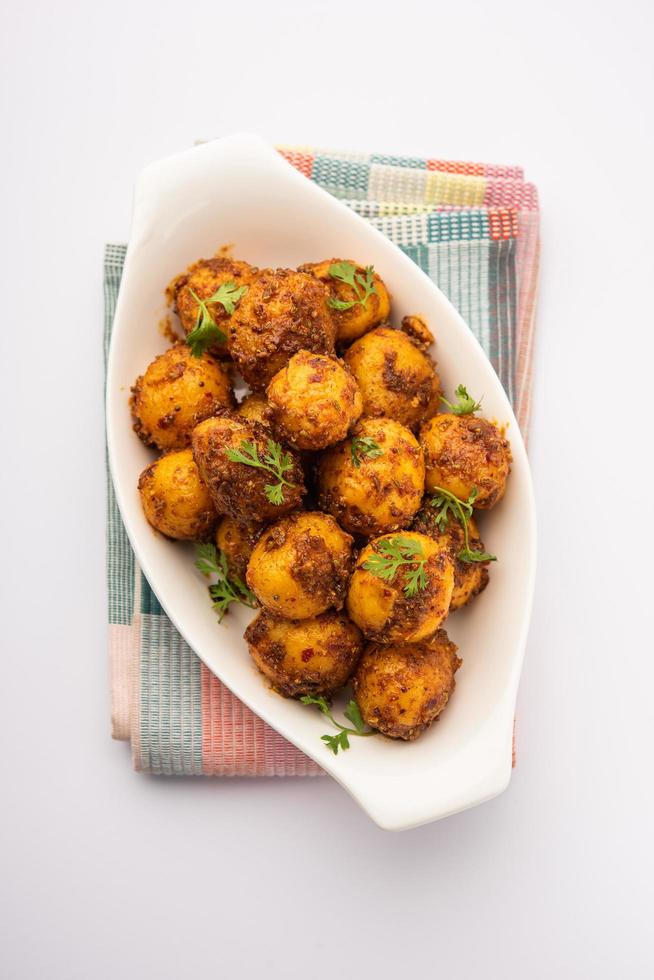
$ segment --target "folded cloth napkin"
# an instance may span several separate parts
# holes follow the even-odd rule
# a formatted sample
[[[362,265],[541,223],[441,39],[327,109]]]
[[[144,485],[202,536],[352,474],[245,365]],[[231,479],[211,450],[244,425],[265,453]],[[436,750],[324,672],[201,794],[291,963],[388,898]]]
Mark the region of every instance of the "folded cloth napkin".
[[[391,239],[427,273],[455,305],[487,353],[513,405],[522,432],[526,435],[529,419],[534,320],[539,258],[539,222],[537,192],[519,167],[280,147],[279,152],[306,176],[343,201]],[[318,775],[322,770],[243,705],[199,660],[165,615],[135,559],[117,507],[111,479],[108,474],[107,564],[113,737],[131,742],[134,768],[150,773],[188,775]],[[126,245],[107,245],[104,266],[105,324],[104,332],[105,354],[108,348]]]

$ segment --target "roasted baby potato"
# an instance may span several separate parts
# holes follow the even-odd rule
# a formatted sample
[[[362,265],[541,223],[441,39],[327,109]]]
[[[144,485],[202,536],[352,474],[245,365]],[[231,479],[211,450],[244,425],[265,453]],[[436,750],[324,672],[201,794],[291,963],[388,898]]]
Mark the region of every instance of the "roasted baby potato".
[[[352,563],[352,538],[342,530],[330,515],[317,512],[298,512],[279,521],[263,532],[252,552],[248,566],[246,580],[248,585],[263,606],[278,615],[297,620],[313,617],[332,607],[342,608]]]
[[[283,473],[283,483],[269,470],[229,458],[228,452],[238,453],[248,459],[248,452],[262,464],[268,465],[271,442],[270,432],[259,423],[246,421],[231,412],[207,420],[194,428],[192,442],[193,454],[202,478],[206,482],[218,513],[229,515],[243,522],[270,523],[297,508],[305,492],[303,472],[297,455],[292,451],[283,450],[290,467]],[[273,492],[272,487],[278,487],[278,495]]]
[[[225,516],[220,519],[215,532],[215,541],[217,548],[226,555],[229,573],[237,576],[245,582],[245,575],[252,550],[262,531],[262,526],[257,523],[242,523],[229,516]]]
[[[454,563],[454,585],[450,606],[450,613],[464,606],[485,589],[489,579],[488,566],[490,562],[464,561],[457,557],[465,545],[464,531],[460,522],[449,516],[442,531],[436,523],[436,509],[426,505],[418,513],[411,526],[412,530],[429,536],[448,547]],[[471,551],[481,552],[485,551],[477,525],[473,518],[469,518],[467,523],[469,544]]]
[[[242,401],[238,404],[236,411],[238,415],[248,420],[258,422],[269,427],[268,404],[266,397],[262,394],[252,393],[245,396]]]
[[[181,540],[204,540],[209,535],[217,520],[217,515],[209,491],[201,479],[190,448],[168,453],[152,463],[142,472],[138,482],[138,487],[145,516],[152,527],[171,538]]]
[[[398,422],[385,418],[363,418],[355,427],[350,438],[321,454],[317,467],[318,506],[333,515],[348,532],[365,536],[377,535],[408,526],[420,506],[424,489],[424,463],[418,442],[411,432]]]
[[[413,741],[437,718],[446,706],[455,688],[455,673],[462,663],[457,654],[457,646],[449,640],[445,631],[441,629],[429,640],[414,644],[395,643],[390,645],[368,644],[353,678],[353,689],[364,723],[390,737]]]
[[[292,621],[277,617],[267,610],[262,610],[246,629],[245,636],[252,657],[259,670],[266,676],[277,691],[285,696],[320,695],[328,696],[346,683],[359,660],[363,644],[360,631],[343,613],[332,611],[326,612],[314,618]]]
[[[443,488],[463,500],[467,500],[475,490],[474,508],[489,509],[503,497],[512,460],[510,445],[497,426],[484,418],[479,418],[471,414],[461,415],[442,413],[424,423],[420,431],[420,443],[424,451],[426,467],[426,485],[429,492]]]
[[[360,282],[358,291],[337,275],[343,266],[351,268],[345,270],[346,274],[352,272],[365,282],[368,274],[365,268],[350,261],[335,258],[315,263],[308,263],[299,267],[299,271],[313,275],[327,286],[330,296],[330,306],[336,325],[337,334],[336,338],[338,345],[347,345],[375,327],[385,322],[390,315],[390,298],[382,279],[375,273],[370,274],[374,290],[363,303],[359,302],[366,292]],[[333,304],[353,304],[349,308],[338,310]],[[330,275],[330,269],[335,269],[336,275]]]
[[[264,271],[253,281],[229,321],[229,350],[244,379],[254,391],[264,391],[271,379],[297,351],[303,349],[319,353],[333,353],[336,330],[335,324],[327,304],[328,292],[324,285],[308,274],[282,269]]]
[[[448,614],[454,583],[453,561],[447,547],[425,535],[410,531],[399,534],[387,534],[372,541],[359,554],[349,585],[346,603],[349,616],[359,627],[367,639],[383,643],[405,642],[415,643],[430,637],[438,628]],[[421,580],[416,584],[418,570],[422,570]],[[396,563],[397,555],[404,559]]]
[[[301,450],[321,450],[342,440],[362,413],[362,398],[357,384],[342,363],[334,357],[301,350],[272,379],[266,391],[275,430],[284,441]]]
[[[435,413],[439,405],[440,393],[440,382],[433,362],[428,355],[402,331],[386,327],[380,327],[367,333],[353,344],[344,355],[345,362],[359,385],[363,398],[363,412],[365,416],[393,418],[410,428],[416,428],[422,421]]]
[[[186,448],[190,443],[192,431],[199,422],[234,404],[234,398],[230,378],[226,369],[207,354],[196,358],[184,343],[170,348],[154,360],[137,380],[132,390],[130,405],[134,422],[134,429],[143,442],[165,450]]]
[[[186,273],[178,277],[171,285],[175,308],[185,333],[189,334],[196,325],[200,309],[197,299],[204,301],[216,294],[220,287],[232,282],[237,286],[247,286],[259,271],[246,262],[222,256],[209,259],[201,259],[192,265]],[[227,323],[229,315],[224,305],[217,301],[207,304],[207,308],[216,325],[225,334],[225,342],[213,345],[210,349],[211,353],[221,358],[228,357],[227,340]]]

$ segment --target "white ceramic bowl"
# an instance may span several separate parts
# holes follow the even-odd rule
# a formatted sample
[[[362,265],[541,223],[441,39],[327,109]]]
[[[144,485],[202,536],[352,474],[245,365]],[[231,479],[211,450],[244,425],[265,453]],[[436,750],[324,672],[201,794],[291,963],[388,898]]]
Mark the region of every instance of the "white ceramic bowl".
[[[446,298],[410,259],[362,219],[297,172],[269,146],[251,135],[239,135],[208,143],[148,166],[136,186],[132,228],[112,336],[107,385],[107,422],[110,465],[121,513],[138,561],[167,614],[200,658],[245,704],[328,771],[382,828],[403,829],[439,818],[495,797],[506,787],[510,778],[513,714],[532,601],[536,543],[534,505],[527,458],[514,416],[498,379],[474,336]],[[195,259],[232,243],[235,255],[260,266],[288,266],[340,255],[373,265],[391,289],[395,323],[406,313],[422,313],[437,336],[436,354],[445,390],[450,394],[461,381],[476,395],[483,393],[484,415],[508,423],[514,461],[505,498],[483,521],[486,548],[497,555],[488,589],[468,608],[452,616],[445,624],[463,659],[454,696],[440,720],[414,744],[382,738],[352,739],[351,749],[334,757],[319,738],[331,729],[317,710],[272,694],[251,662],[242,634],[251,614],[240,608],[219,625],[209,603],[205,581],[194,568],[192,550],[153,533],[140,510],[137,478],[152,456],[133,433],[128,405],[129,386],[166,344],[157,327],[164,310],[163,290],[171,278]]]

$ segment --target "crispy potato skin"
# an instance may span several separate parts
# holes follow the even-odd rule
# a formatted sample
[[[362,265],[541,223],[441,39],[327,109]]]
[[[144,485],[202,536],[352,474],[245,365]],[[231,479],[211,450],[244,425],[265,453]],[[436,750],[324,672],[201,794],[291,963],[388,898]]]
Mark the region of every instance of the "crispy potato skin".
[[[328,696],[346,683],[359,660],[363,644],[360,631],[342,612],[328,611],[316,617],[295,622],[274,616],[267,610],[262,610],[246,629],[245,636],[252,658],[259,669],[268,679],[277,691],[287,697],[298,697],[307,694]]]
[[[405,530],[401,536],[414,540],[421,545],[426,560],[427,586],[410,598],[403,593],[406,582],[404,567],[400,567],[392,582],[386,582],[363,567],[365,563],[378,548],[379,542],[396,536],[385,535],[372,541],[360,553],[350,580],[346,604],[349,616],[359,627],[367,639],[382,643],[417,643],[431,636],[439,627],[448,614],[454,583],[453,562],[448,549],[428,536]]]
[[[420,431],[420,443],[424,451],[426,467],[426,486],[430,492],[442,487],[465,501],[475,487],[479,491],[474,503],[475,508],[489,509],[503,497],[512,460],[510,446],[496,425],[485,419],[470,415],[458,415],[442,413],[424,423]]]
[[[436,511],[429,506],[424,506],[418,513],[411,526],[412,530],[429,536],[449,549],[454,565],[454,585],[449,611],[452,612],[468,604],[471,600],[485,589],[489,581],[488,562],[464,562],[457,557],[465,543],[463,528],[460,523],[450,517],[443,531],[440,531],[435,521]],[[472,518],[468,518],[468,532],[470,547],[473,551],[485,551],[476,522]]]
[[[244,397],[242,401],[237,405],[236,413],[240,416],[250,421],[255,421],[267,426],[270,424],[267,399],[264,394],[250,393]]]
[[[134,429],[145,445],[152,445],[162,450],[181,449],[190,445],[192,430],[200,422],[235,403],[229,374],[225,368],[208,355],[196,358],[184,343],[172,347],[155,359],[133,385],[130,406],[134,422]]]
[[[298,350],[304,349],[320,353],[334,353],[336,327],[327,304],[328,292],[324,285],[310,275],[290,270],[265,270],[254,280],[229,321],[229,350],[243,377],[254,391],[264,391],[272,378]]]
[[[357,303],[348,310],[340,311],[332,308],[332,315],[336,324],[336,339],[338,344],[342,346],[349,344],[370,330],[388,320],[390,313],[390,298],[384,283],[378,275],[374,274],[375,293],[370,296],[364,305]],[[325,284],[329,291],[330,298],[348,302],[356,301],[358,297],[352,287],[330,276],[329,269],[332,264],[347,261],[356,266],[357,272],[365,277],[365,269],[350,260],[334,258],[316,263],[308,263],[300,266],[298,271],[309,273]]]
[[[202,301],[216,293],[220,286],[232,281],[238,286],[248,285],[259,271],[246,262],[222,256],[209,259],[200,259],[190,267],[186,273],[178,277],[172,284],[175,308],[185,333],[189,334],[196,325],[199,307],[193,293]],[[207,305],[216,325],[228,336],[227,323],[229,316],[223,305],[217,302]],[[222,359],[229,357],[226,343],[210,348],[212,354]]]
[[[332,514],[348,532],[368,537],[407,527],[420,506],[424,489],[424,461],[417,440],[409,430],[396,421],[385,418],[368,419],[364,417],[355,427],[350,438],[324,452],[319,459],[317,468],[318,504],[320,508]],[[384,454],[375,458],[357,453],[360,465],[356,468],[352,455],[353,437],[374,439]]]
[[[252,552],[248,566],[246,580],[262,605],[277,615],[296,620],[314,617],[332,607],[342,608],[352,564],[352,537],[341,530],[332,516],[318,512],[299,512],[279,521],[263,532]]]
[[[409,428],[415,429],[422,421],[435,413],[439,405],[440,383],[433,361],[403,331],[387,327],[380,327],[367,333],[353,344],[344,355],[345,362],[355,378],[362,392],[365,416],[393,418]]]
[[[142,506],[146,517],[151,526],[168,537],[179,540],[203,540],[208,537],[216,523],[217,515],[209,491],[201,479],[190,449],[169,452],[152,463],[141,473],[138,483]]]
[[[363,406],[361,394],[357,384],[343,364],[334,357],[301,350],[272,378],[267,391],[273,425],[280,438],[300,450],[321,450],[342,440],[361,415]]]
[[[208,419],[194,429],[192,441],[193,455],[201,475],[208,487],[218,514],[231,516],[243,522],[268,523],[278,519],[298,507],[305,492],[303,472],[297,454],[289,450],[294,465],[284,476],[293,487],[284,486],[284,502],[279,505],[271,504],[266,495],[264,487],[275,480],[269,472],[230,460],[225,453],[229,449],[240,450],[242,441],[255,442],[260,458],[266,453],[270,432],[258,423],[244,420],[233,413],[224,413],[220,416]]]
[[[389,737],[413,741],[434,722],[446,706],[455,688],[455,673],[463,662],[458,658],[456,645],[448,639],[446,632],[441,629],[428,641],[416,644],[393,644],[385,646],[370,644],[366,647],[353,679],[355,697],[364,722]]]
[[[253,549],[263,529],[259,523],[242,523],[229,516],[225,516],[220,519],[215,532],[215,544],[226,556],[230,574],[238,576],[244,582],[248,563]]]

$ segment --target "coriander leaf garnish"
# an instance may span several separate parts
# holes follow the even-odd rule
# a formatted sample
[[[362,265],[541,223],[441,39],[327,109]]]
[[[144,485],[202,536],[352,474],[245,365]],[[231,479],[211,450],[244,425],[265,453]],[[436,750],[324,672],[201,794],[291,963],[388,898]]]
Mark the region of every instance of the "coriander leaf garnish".
[[[344,261],[330,265],[328,272],[331,277],[350,286],[354,291],[357,298],[351,301],[345,301],[332,297],[326,301],[331,308],[341,311],[347,310],[358,304],[364,306],[371,295],[377,293],[374,277],[374,266],[365,266],[364,275],[357,271],[356,266],[350,262]]]
[[[229,575],[227,559],[224,553],[211,543],[207,543],[196,546],[196,560],[195,564],[199,571],[206,576],[216,575],[217,581],[207,587],[212,600],[212,604],[220,622],[233,601],[239,602],[251,608],[256,608],[256,597],[238,575]]]
[[[475,551],[470,548],[468,524],[468,520],[472,517],[474,502],[478,494],[477,488],[473,487],[467,500],[463,501],[442,488],[438,488],[431,501],[431,506],[439,509],[434,519],[439,531],[444,532],[450,516],[459,522],[463,530],[464,536],[464,546],[458,553],[457,557],[464,562],[478,562],[497,561],[496,556],[482,551]]]
[[[225,449],[226,457],[234,462],[260,469],[270,473],[276,478],[277,482],[265,485],[265,494],[271,504],[280,505],[284,503],[284,485],[294,489],[296,484],[291,483],[285,478],[284,474],[293,468],[293,460],[291,454],[285,451],[280,443],[268,438],[265,453],[260,457],[258,447],[253,441],[247,440],[242,441],[239,449]]]
[[[384,452],[376,441],[369,437],[358,437],[354,436],[351,442],[351,458],[353,466],[358,469],[361,465],[361,457],[365,456],[371,459],[377,458],[385,454]]]
[[[336,756],[339,750],[347,750],[350,746],[348,735],[366,737],[377,733],[373,730],[366,728],[361,717],[359,708],[355,700],[350,700],[344,711],[344,715],[355,727],[349,728],[340,724],[334,717],[328,702],[323,696],[315,696],[307,695],[300,698],[301,702],[305,704],[315,704],[339,731],[334,735],[324,735],[320,738]]]
[[[457,403],[450,403],[444,396],[440,396],[440,400],[447,406],[452,414],[459,415],[473,414],[481,409],[481,399],[478,403],[469,395],[466,388],[463,384],[459,384],[455,392]]]
[[[427,587],[427,575],[424,567],[427,559],[424,555],[422,544],[414,539],[400,535],[380,540],[375,546],[377,550],[364,562],[362,567],[383,580],[391,583],[401,567],[406,567],[404,592],[409,599]]]
[[[195,325],[186,338],[187,344],[191,347],[191,351],[194,356],[199,357],[211,346],[224,344],[227,339],[226,334],[218,327],[212,314],[207,307],[212,303],[220,303],[229,315],[233,314],[237,303],[247,291],[247,286],[238,287],[234,281],[229,281],[221,285],[213,295],[203,300],[199,298],[193,290],[189,289],[191,295],[198,305],[198,310]]]

